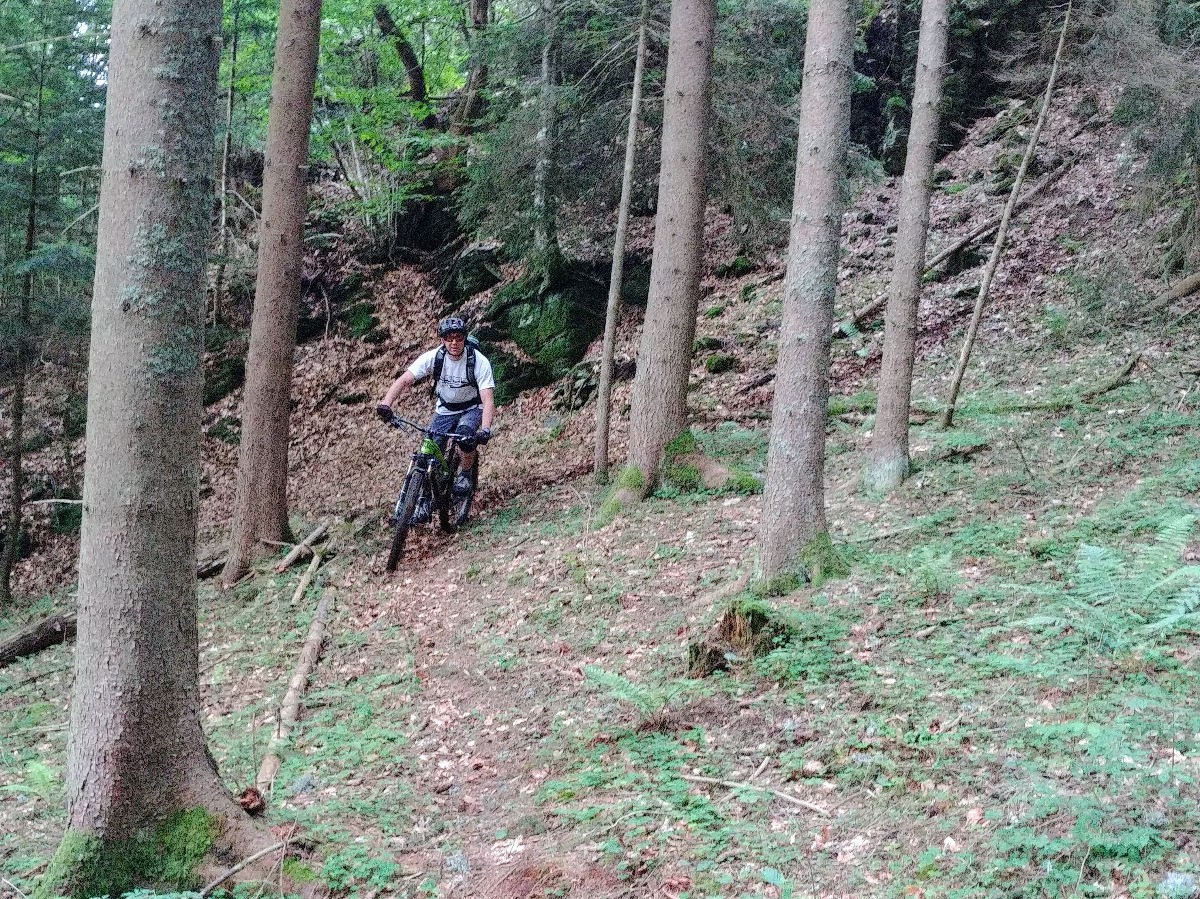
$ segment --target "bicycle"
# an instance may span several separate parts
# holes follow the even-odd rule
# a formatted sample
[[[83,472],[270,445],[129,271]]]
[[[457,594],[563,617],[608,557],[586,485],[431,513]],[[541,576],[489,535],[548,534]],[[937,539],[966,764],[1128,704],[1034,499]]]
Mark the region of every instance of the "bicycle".
[[[436,509],[440,529],[445,533],[453,533],[466,523],[478,481],[478,461],[470,472],[470,491],[457,495],[452,488],[461,462],[457,434],[433,431],[393,413],[389,425],[398,429],[409,427],[424,434],[424,438],[414,452],[393,512],[392,520],[394,532],[386,564],[386,571],[393,572],[402,556],[407,536],[420,500],[425,499],[431,511]],[[444,451],[437,443],[437,437],[448,438]]]

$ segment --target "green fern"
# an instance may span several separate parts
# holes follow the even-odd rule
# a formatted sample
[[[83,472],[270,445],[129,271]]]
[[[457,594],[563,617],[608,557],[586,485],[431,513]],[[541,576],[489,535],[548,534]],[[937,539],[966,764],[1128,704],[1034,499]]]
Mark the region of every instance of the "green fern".
[[[1181,559],[1196,523],[1195,515],[1182,515],[1168,520],[1159,527],[1154,543],[1136,547],[1128,560],[1112,548],[1084,544],[1078,550],[1072,586],[1056,609],[1029,619],[1024,623],[1032,629],[1053,635],[1072,632],[1116,654],[1123,654],[1142,649],[1174,633],[1200,628],[1200,565],[1181,565]]]
[[[604,688],[615,698],[634,706],[643,718],[647,719],[663,711],[684,689],[683,685],[677,684],[666,686],[649,686],[635,683],[622,675],[593,665],[584,666],[585,677],[590,681]]]

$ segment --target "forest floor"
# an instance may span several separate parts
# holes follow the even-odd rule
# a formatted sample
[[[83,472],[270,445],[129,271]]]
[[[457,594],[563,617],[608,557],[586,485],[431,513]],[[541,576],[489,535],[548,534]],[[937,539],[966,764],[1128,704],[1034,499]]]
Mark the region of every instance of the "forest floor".
[[[1022,215],[987,318],[955,430],[944,431],[918,410],[912,432],[918,472],[890,497],[866,494],[858,484],[869,436],[879,331],[836,342],[827,480],[830,526],[851,573],[780,596],[752,596],[760,497],[674,485],[601,527],[602,492],[590,478],[592,412],[554,410],[549,387],[500,410],[475,523],[455,537],[418,533],[396,575],[383,572],[387,513],[411,439],[382,428],[371,413],[374,400],[425,341],[439,301],[417,273],[402,270],[378,277],[376,295],[389,339],[372,345],[336,335],[299,350],[291,477],[299,533],[326,517],[354,518],[360,527],[293,603],[302,567],[276,576],[267,565],[231,592],[201,585],[201,681],[209,740],[231,788],[252,782],[320,591],[336,591],[328,638],[266,815],[271,825],[312,847],[292,878],[310,875],[338,896],[551,897],[889,897],[1194,896],[1200,873],[1200,720],[1193,525],[1200,482],[1200,370],[1187,302],[1132,323],[1158,289],[1146,273],[1160,219],[1137,217],[1129,206],[1134,173],[1119,177],[1123,133],[1079,114],[1050,131],[1043,167],[1068,154],[1081,160]],[[28,892],[60,837],[71,649],[61,646],[0,671],[0,896]],[[738,278],[708,275],[691,403],[697,437],[707,456],[762,476],[781,288],[767,268]],[[934,252],[1000,208],[983,175],[1005,147],[1004,117],[982,123],[946,167],[934,208]],[[931,282],[924,301],[915,409],[932,411],[943,394],[980,269],[972,264]],[[868,185],[847,215],[842,304],[860,306],[885,285],[897,183]],[[727,671],[689,679],[688,645],[710,635],[735,600],[771,618],[775,640],[755,655],[729,651]],[[224,539],[236,447],[220,435],[240,399],[236,394],[209,410],[202,555]],[[70,600],[71,538],[49,538],[20,575],[28,595],[45,597],[0,622],[0,633]],[[727,224],[714,219],[710,265],[734,255]],[[619,353],[635,355],[636,321],[623,322]],[[1136,365],[1111,389],[1092,393],[1136,355]],[[732,368],[711,373],[707,358],[728,354]],[[406,410],[423,414],[423,393]]]

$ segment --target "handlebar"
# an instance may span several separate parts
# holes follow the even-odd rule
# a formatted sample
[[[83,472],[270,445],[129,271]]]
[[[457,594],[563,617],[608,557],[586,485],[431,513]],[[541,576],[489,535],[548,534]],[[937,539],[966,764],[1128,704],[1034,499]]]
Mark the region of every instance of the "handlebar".
[[[407,427],[425,434],[430,437],[435,438],[443,437],[448,438],[457,438],[465,442],[465,438],[455,432],[434,431],[417,423],[404,418],[386,406],[380,405],[376,408],[387,425],[399,429]],[[490,441],[491,429],[481,429],[473,438],[478,445],[483,445]]]
[[[442,432],[434,431],[419,424],[408,420],[393,412],[391,420],[386,423],[392,427],[399,429],[408,427],[423,433],[431,437],[449,437],[458,436],[451,432]]]

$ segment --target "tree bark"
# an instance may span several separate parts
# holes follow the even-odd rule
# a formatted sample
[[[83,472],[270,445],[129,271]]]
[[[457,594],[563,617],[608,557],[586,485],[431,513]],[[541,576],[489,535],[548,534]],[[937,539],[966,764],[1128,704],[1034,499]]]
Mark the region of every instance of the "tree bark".
[[[533,214],[533,243],[534,257],[541,265],[549,265],[552,251],[558,246],[555,223],[557,210],[550,197],[555,138],[556,97],[554,82],[554,55],[557,45],[558,13],[555,0],[542,0],[544,37],[542,50],[539,101],[539,126],[535,136],[535,162],[532,204]]]
[[[964,340],[943,411],[940,418],[940,426],[945,430],[952,426],[957,398],[981,320],[987,296],[1001,257],[1008,228],[1027,169],[1036,147],[1048,113],[1063,51],[1071,10],[1069,1],[1064,18],[1054,59],[1044,95],[1039,116],[1029,140],[999,224],[992,252],[980,285],[967,333]]]
[[[619,307],[636,152],[636,143],[647,38],[648,0],[643,0],[636,58],[620,199],[610,278],[597,396],[595,457],[594,474],[602,482],[607,480],[609,460],[608,454],[615,336]]]
[[[20,557],[23,500],[24,492],[23,461],[25,394],[29,360],[33,272],[27,270],[22,278],[18,313],[14,379],[10,407],[10,436],[8,448],[9,480],[9,508],[5,526],[5,540],[0,565],[0,609],[12,601],[11,584],[12,572]],[[42,44],[42,66],[38,71],[34,132],[29,172],[29,195],[26,210],[26,225],[23,249],[23,260],[32,258],[38,235],[38,200],[44,92],[46,44]]]
[[[177,812],[202,810],[220,832],[212,851],[252,849],[267,844],[221,783],[201,728],[198,677],[196,550],[202,408],[205,252],[211,238],[217,73],[221,4],[216,0],[118,0],[113,10],[97,263],[93,292],[83,529],[81,538],[78,631],[67,767],[68,831],[38,891],[41,896],[120,894],[154,871],[129,871],[130,844],[161,843],[163,829]]]
[[[243,421],[230,551],[222,579],[226,585],[238,580],[264,548],[263,540],[280,541],[287,529],[287,484],[291,386],[303,249],[303,235],[307,204],[306,174],[320,28],[321,0],[284,0],[280,13],[265,159],[263,210],[259,243],[259,257],[243,407]]]
[[[710,111],[711,71],[715,18],[715,0],[673,0],[664,102],[659,191],[649,296],[639,348],[630,419],[629,462],[641,472],[641,484],[634,489],[644,495],[658,480],[666,446],[686,429],[686,398],[694,338],[703,252],[707,130]]]
[[[761,530],[763,577],[769,578],[800,569],[818,539],[828,540],[824,498],[824,469],[831,334],[843,205],[841,187],[848,145],[854,26],[849,0],[813,0],[810,6],[800,109],[799,140],[788,257]]]
[[[223,138],[218,189],[219,195],[218,258],[214,281],[213,312],[212,319],[214,326],[223,320],[224,308],[225,274],[229,249],[228,209],[229,177],[229,166],[232,148],[232,122],[236,97],[235,86],[237,71],[241,3],[237,2],[234,7],[229,82],[225,107],[225,132]]]
[[[486,87],[489,74],[482,47],[482,35],[488,24],[490,9],[490,0],[470,0],[471,25],[467,35],[471,53],[466,80],[459,102],[452,116],[450,131],[453,135],[464,136],[470,133],[472,121],[478,113],[481,103],[482,91]]]
[[[391,39],[405,69],[409,85],[410,96],[415,102],[422,103],[426,102],[427,92],[423,68],[412,45],[405,34],[400,30],[386,5],[378,4],[374,11],[375,19],[383,35]],[[423,123],[428,127],[430,123]]]
[[[949,0],[923,0],[912,117],[899,210],[899,222],[887,311],[875,426],[871,438],[871,451],[865,474],[865,485],[874,490],[887,490],[898,486],[909,473],[909,412],[926,241],[929,222],[929,206],[939,130],[942,77],[949,27]]]

